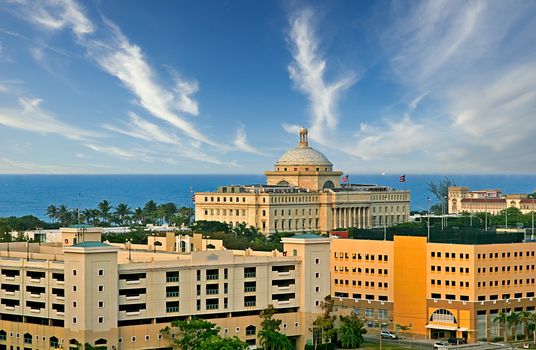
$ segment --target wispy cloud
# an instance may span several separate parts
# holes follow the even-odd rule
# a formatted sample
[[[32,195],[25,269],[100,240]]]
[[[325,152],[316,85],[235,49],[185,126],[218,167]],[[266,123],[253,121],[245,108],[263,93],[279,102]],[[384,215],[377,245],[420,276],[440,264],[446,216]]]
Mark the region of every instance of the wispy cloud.
[[[120,148],[115,146],[101,145],[93,143],[87,143],[86,146],[92,150],[98,152],[117,157],[127,159],[134,159],[147,162],[151,162],[154,161],[154,157],[150,156],[144,151],[133,149]]]
[[[199,90],[199,85],[195,80],[175,79],[175,88],[169,88],[158,82],[157,74],[148,62],[142,49],[137,45],[130,42],[117,25],[107,19],[103,19],[104,25],[97,30],[97,26],[88,18],[79,4],[73,0],[56,1],[33,3],[25,3],[23,10],[25,19],[50,30],[71,29],[76,36],[77,43],[86,49],[88,57],[93,60],[105,71],[118,79],[137,98],[137,102],[154,117],[165,121],[182,131],[188,137],[211,146],[220,148],[224,147],[200,132],[195,125],[183,117],[180,113],[187,113],[195,116],[199,114],[199,106],[193,95]]]
[[[0,109],[0,125],[29,131],[44,134],[57,134],[69,139],[80,140],[86,140],[92,138],[97,138],[101,136],[94,132],[83,129],[57,119],[53,114],[41,108],[42,100],[35,98],[19,97],[19,108]]]
[[[249,144],[247,140],[247,136],[245,130],[243,126],[242,126],[237,129],[235,138],[233,142],[234,146],[239,150],[245,152],[262,156],[267,156],[267,154],[257,149]]]
[[[536,110],[536,89],[534,85],[536,70],[533,63],[536,58],[536,49],[533,44],[536,27],[532,15],[536,9],[536,4],[531,2],[518,3],[515,7],[505,2],[461,1],[454,0],[397,4],[393,4],[393,18],[383,18],[382,22],[393,23],[385,28],[380,38],[389,60],[393,79],[404,87],[405,93],[417,96],[407,105],[411,118],[401,117],[398,123],[380,121],[371,125],[373,132],[368,134],[362,130],[358,133],[357,140],[362,157],[388,159],[393,155],[407,154],[401,159],[414,159],[427,165],[423,171],[441,171],[456,169],[471,172],[504,172],[506,165],[511,172],[536,171],[535,167],[523,160],[533,157],[530,150],[536,147],[532,136],[536,130],[536,121],[533,117]],[[432,107],[424,110],[416,108],[425,97]]]
[[[290,32],[289,36],[292,47],[293,62],[288,67],[290,77],[298,90],[306,94],[310,102],[312,115],[310,129],[311,138],[320,143],[325,143],[324,133],[328,130],[335,130],[338,122],[337,110],[337,103],[343,92],[353,85],[357,80],[357,75],[352,72],[341,72],[341,78],[328,82],[326,78],[326,61],[319,52],[318,41],[315,35],[312,22],[313,12],[309,9],[305,9],[298,12],[290,18]]]
[[[108,130],[128,136],[150,142],[156,142],[173,146],[173,157],[185,158],[213,164],[221,164],[221,161],[207,154],[200,150],[200,145],[194,141],[190,142],[181,140],[176,134],[142,118],[133,112],[129,112],[129,121],[120,126],[105,124],[102,126]]]
[[[95,31],[95,27],[91,21],[83,14],[83,10],[77,2],[68,0],[57,0],[55,1],[24,1],[25,6],[27,6],[28,11],[23,14],[30,17],[26,18],[29,19],[42,27],[52,30],[62,29],[69,26],[75,34],[79,36],[91,33]]]

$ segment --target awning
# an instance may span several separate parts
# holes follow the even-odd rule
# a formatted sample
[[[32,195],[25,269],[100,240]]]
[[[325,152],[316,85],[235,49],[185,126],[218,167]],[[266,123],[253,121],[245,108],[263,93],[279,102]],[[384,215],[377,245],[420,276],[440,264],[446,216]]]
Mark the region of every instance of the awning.
[[[425,326],[425,328],[432,329],[449,330],[454,331],[458,330],[458,327],[455,325],[451,326],[442,324],[429,324]]]
[[[469,331],[469,329],[465,327],[461,327],[457,330],[464,332],[462,331]]]

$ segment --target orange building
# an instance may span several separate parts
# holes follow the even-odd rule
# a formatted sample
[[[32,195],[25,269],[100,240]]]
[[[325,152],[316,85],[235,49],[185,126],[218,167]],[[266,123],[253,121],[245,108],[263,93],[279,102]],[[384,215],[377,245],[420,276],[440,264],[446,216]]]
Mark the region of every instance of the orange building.
[[[331,294],[338,298],[337,304],[349,308],[369,320],[383,324],[394,331],[401,326],[409,328],[408,332],[432,338],[464,338],[470,342],[482,339],[492,339],[503,334],[498,324],[493,321],[499,312],[525,311],[534,312],[536,304],[535,291],[536,242],[524,242],[521,238],[513,243],[477,244],[465,242],[454,243],[428,242],[426,237],[406,236],[394,236],[393,240],[333,239],[331,245]],[[523,332],[520,325],[518,332]]]

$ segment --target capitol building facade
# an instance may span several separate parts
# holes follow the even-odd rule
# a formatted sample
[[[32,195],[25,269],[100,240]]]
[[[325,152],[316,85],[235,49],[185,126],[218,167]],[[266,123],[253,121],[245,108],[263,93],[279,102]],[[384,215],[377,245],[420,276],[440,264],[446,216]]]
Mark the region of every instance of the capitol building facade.
[[[407,190],[396,190],[387,186],[364,184],[341,183],[342,171],[333,171],[333,164],[320,152],[309,146],[307,129],[300,129],[298,146],[286,152],[275,164],[274,169],[266,172],[266,184],[220,186],[216,192],[196,192],[195,197],[195,220],[217,221],[227,223],[233,227],[241,223],[258,228],[262,233],[314,231],[325,232],[339,228],[355,227],[360,228],[382,227],[409,221],[410,195]]]

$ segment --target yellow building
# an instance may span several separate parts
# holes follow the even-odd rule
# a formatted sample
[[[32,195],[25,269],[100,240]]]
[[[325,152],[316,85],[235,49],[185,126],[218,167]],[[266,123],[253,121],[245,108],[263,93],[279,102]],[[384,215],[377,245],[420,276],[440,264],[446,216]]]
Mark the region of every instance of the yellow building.
[[[173,320],[196,316],[220,325],[222,336],[237,336],[252,345],[256,344],[260,323],[259,312],[270,303],[279,311],[275,316],[283,320],[282,331],[301,347],[311,336],[309,330],[314,314],[319,312],[319,303],[329,292],[329,239],[314,235],[300,235],[283,240],[286,253],[276,252],[238,251],[208,248],[219,244],[196,236],[191,238],[191,251],[185,254],[172,236],[152,237],[152,246],[100,243],[100,228],[79,226],[63,230],[62,244],[27,244],[23,242],[0,244],[0,349],[52,349],[61,347],[66,349],[87,343],[112,349],[166,349],[169,345],[159,332]]]
[[[475,244],[467,241],[456,243],[428,243],[426,237],[404,236],[394,236],[394,240],[333,239],[331,245],[331,289],[339,304],[355,311],[368,319],[387,324],[394,332],[398,325],[410,327],[408,332],[434,338],[464,338],[471,342],[481,339],[492,339],[504,333],[494,321],[499,312],[525,311],[534,312],[536,305],[535,290],[536,242],[525,242],[517,237],[513,243]]]
[[[501,191],[496,189],[488,190],[481,190],[469,191],[468,187],[455,186],[448,189],[448,212],[452,214],[456,214],[465,212],[470,213],[488,212],[496,215],[507,208],[517,208],[524,214],[530,213],[536,210],[536,199],[532,198],[525,194],[513,194],[503,195]]]
[[[410,199],[409,191],[393,189],[387,186],[341,183],[340,179],[342,172],[333,170],[333,165],[323,154],[309,146],[307,129],[301,129],[299,145],[288,151],[276,162],[273,170],[265,172],[267,185],[254,185],[222,186],[215,192],[199,192],[195,194],[195,220],[219,221],[235,226],[241,223],[256,227],[265,234],[278,232],[307,231],[318,231],[325,232],[338,228],[355,227],[362,228],[379,227],[409,221]]]

